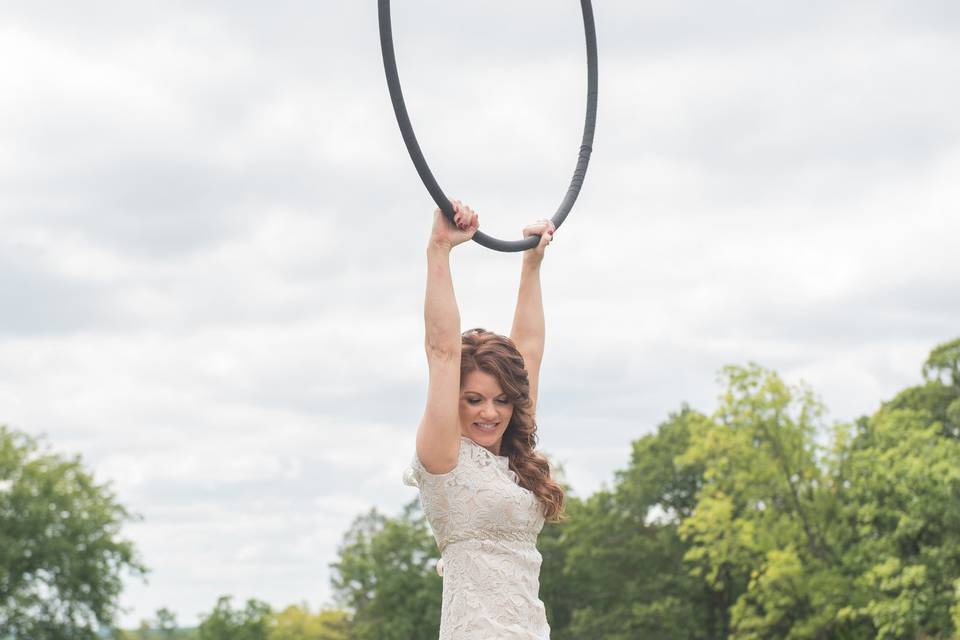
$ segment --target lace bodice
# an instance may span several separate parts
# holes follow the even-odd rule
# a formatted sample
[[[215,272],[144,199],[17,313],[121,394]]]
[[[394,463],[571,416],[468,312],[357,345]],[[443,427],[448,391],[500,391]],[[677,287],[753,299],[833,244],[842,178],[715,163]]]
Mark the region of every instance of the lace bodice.
[[[415,455],[403,478],[404,484],[419,487],[421,505],[442,555],[437,571],[444,577],[440,632],[440,640],[547,640],[550,631],[539,595],[539,573],[542,557],[536,547],[536,539],[544,524],[540,503],[533,493],[519,485],[506,457],[497,455],[462,435],[457,466],[446,474],[430,474]]]

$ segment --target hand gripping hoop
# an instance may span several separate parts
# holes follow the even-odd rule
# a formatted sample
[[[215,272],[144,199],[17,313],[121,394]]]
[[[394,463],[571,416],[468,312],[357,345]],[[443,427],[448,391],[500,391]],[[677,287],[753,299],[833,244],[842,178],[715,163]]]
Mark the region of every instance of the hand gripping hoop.
[[[426,188],[447,219],[454,223],[455,214],[452,206],[434,178],[424,158],[414,133],[404,102],[397,69],[392,34],[390,0],[379,0],[379,24],[382,53],[388,86],[397,120],[409,154]],[[577,165],[572,180],[565,197],[552,219],[556,228],[560,227],[574,205],[582,186],[591,154],[596,120],[598,79],[596,34],[591,0],[581,0],[587,50],[588,84],[586,119]],[[532,235],[522,240],[508,241],[497,239],[478,230],[473,237],[476,242],[488,248],[505,252],[523,251],[537,246],[541,235]]]

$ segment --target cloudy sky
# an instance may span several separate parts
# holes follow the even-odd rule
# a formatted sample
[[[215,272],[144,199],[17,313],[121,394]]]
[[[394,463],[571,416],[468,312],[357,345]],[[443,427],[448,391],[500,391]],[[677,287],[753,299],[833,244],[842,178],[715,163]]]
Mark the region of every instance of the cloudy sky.
[[[224,594],[265,600],[277,608],[304,600],[314,607],[331,602],[328,566],[351,519],[372,507],[393,515],[417,493],[400,482],[424,403],[427,371],[422,349],[425,248],[434,208],[404,149],[384,83],[375,2],[102,2],[16,2],[0,5],[0,373],[0,423],[39,436],[64,455],[77,455],[143,521],[124,528],[152,570],[148,583],[128,579],[122,623],[132,627],[164,605],[190,626]],[[577,495],[590,495],[627,463],[630,443],[684,403],[712,411],[721,365],[754,361],[814,387],[838,422],[872,411],[896,390],[915,382],[930,347],[960,335],[960,84],[960,4],[945,1],[731,2],[597,0],[601,92],[594,153],[580,200],[547,252],[542,275],[547,332],[538,416],[541,449],[563,464]],[[524,224],[556,212],[572,174],[583,126],[586,76],[580,5],[546,0],[467,2],[394,2],[394,36],[407,105],[426,157],[446,194],[473,205],[487,234],[517,239]],[[521,258],[468,243],[455,248],[451,261],[463,327],[510,330]]]

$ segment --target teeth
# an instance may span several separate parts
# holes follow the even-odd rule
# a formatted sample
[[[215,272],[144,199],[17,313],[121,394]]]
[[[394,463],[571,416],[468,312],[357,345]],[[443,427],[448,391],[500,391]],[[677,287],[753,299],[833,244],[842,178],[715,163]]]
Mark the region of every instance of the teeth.
[[[480,428],[485,429],[492,429],[496,427],[498,423],[492,423],[488,424],[480,423],[473,423]]]

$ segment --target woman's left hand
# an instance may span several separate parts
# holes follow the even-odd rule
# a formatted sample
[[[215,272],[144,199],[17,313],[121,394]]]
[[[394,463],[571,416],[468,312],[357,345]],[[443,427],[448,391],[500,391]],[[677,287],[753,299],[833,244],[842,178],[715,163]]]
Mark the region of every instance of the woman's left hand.
[[[552,220],[546,218],[542,218],[523,228],[523,237],[526,238],[532,235],[541,235],[540,240],[537,246],[524,251],[524,261],[532,261],[538,264],[543,260],[546,246],[550,244],[553,238],[556,228]]]

